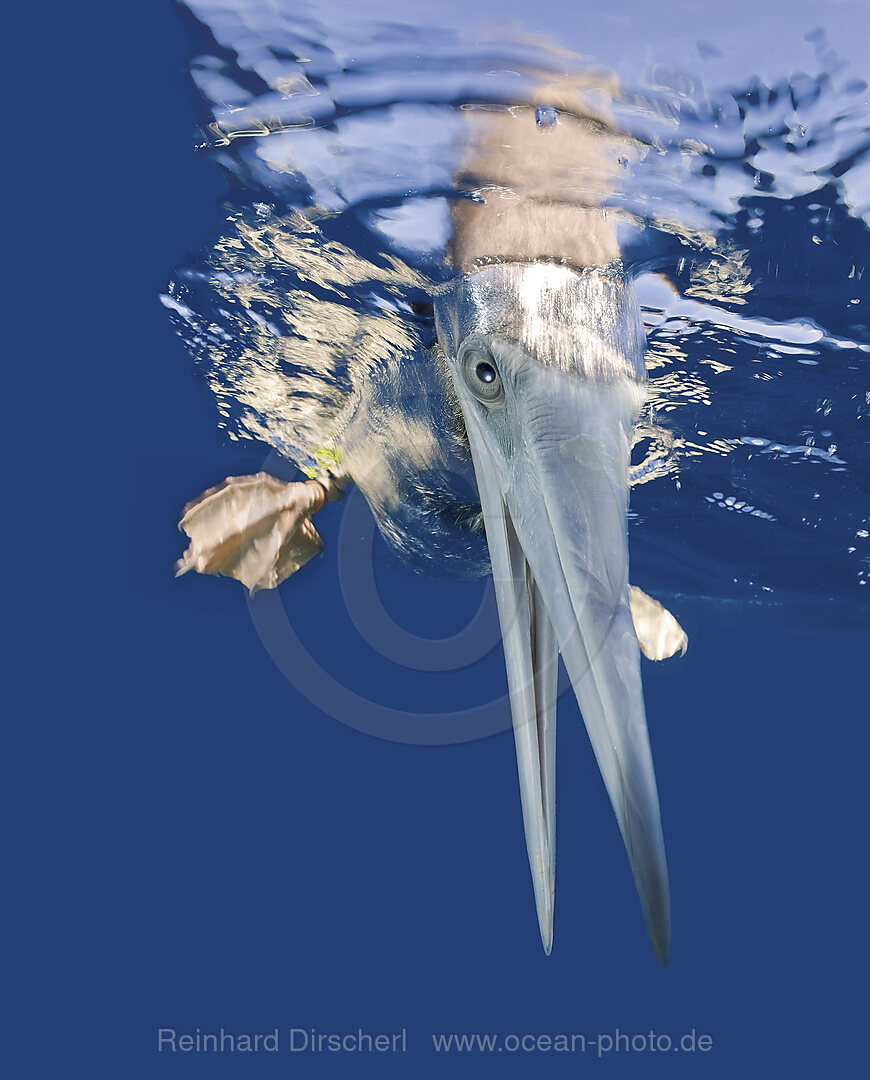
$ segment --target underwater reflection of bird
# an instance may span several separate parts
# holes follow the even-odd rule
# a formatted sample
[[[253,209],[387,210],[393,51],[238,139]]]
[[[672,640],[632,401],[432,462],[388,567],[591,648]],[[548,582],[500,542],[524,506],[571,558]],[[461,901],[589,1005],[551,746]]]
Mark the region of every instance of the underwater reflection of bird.
[[[685,648],[687,638],[671,614],[628,582],[627,516],[632,428],[645,396],[644,332],[632,286],[621,265],[615,217],[605,206],[614,176],[632,147],[608,122],[604,108],[589,108],[580,87],[550,83],[512,107],[466,109],[469,134],[452,207],[451,278],[432,295],[437,342],[424,365],[397,366],[379,378],[375,367],[359,368],[330,467],[304,483],[286,483],[264,475],[230,479],[187,506],[181,525],[192,541],[178,569],[230,574],[252,589],[275,587],[321,548],[309,516],[353,481],[364,493],[386,538],[402,552],[426,551],[466,569],[474,563],[477,539],[485,532],[502,632],[527,847],[542,942],[547,953],[552,947],[555,870],[556,667],[562,654],[626,846],[654,952],[665,963],[671,942],[667,870],[640,678],[640,651],[657,660]]]

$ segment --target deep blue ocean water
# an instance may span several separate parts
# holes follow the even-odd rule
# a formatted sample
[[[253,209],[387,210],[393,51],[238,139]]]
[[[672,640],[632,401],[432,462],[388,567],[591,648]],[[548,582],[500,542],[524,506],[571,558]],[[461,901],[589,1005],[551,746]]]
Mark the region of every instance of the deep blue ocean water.
[[[183,541],[174,524],[185,501],[223,476],[259,470],[270,449],[261,442],[228,440],[209,389],[158,300],[179,268],[199,265],[247,193],[192,148],[203,109],[186,76],[191,41],[177,12],[156,8],[134,28],[80,26],[58,135],[41,142],[9,225],[24,234],[22,302],[9,313],[13,357],[37,357],[35,391],[10,390],[13,442],[21,457],[29,571],[11,573],[13,681],[9,762],[13,979],[15,1076],[240,1077],[607,1075],[611,1078],[866,1075],[868,852],[867,598],[859,576],[868,508],[866,391],[868,354],[841,345],[868,341],[858,272],[867,262],[867,232],[839,179],[867,158],[824,154],[817,188],[788,196],[741,194],[730,238],[754,272],[741,317],[810,324],[828,339],[788,354],[777,335],[748,342],[729,372],[707,373],[711,405],[681,404],[681,432],[710,414],[709,438],[766,440],[684,461],[679,491],[669,473],[636,490],[632,566],[669,596],[691,637],[687,657],[643,670],[672,882],[674,942],[671,964],[660,970],[647,943],[624,852],[575,705],[562,699],[559,756],[559,861],[555,951],[545,958],[536,932],[509,733],[449,747],[414,746],[372,738],[313,706],[272,661],[236,581],[171,577]],[[353,562],[353,504],[317,520],[326,552],[282,589],[284,603],[316,663],[365,699],[412,712],[462,709],[505,693],[498,647],[469,667],[441,674],[404,668],[379,656],[348,616],[336,567]],[[676,4],[660,29],[675,72],[727,63],[737,40],[761,42],[736,64],[743,91],[836,61],[803,37],[826,19],[811,8],[739,11],[728,39],[712,13],[702,33]],[[482,600],[483,582],[444,582],[411,573],[375,539],[375,573],[386,610],[410,633],[439,639],[461,631]],[[689,1053],[434,1053],[433,1033],[611,1034],[709,1034],[713,1048]],[[157,1031],[270,1031],[278,1026],[283,1049],[271,1055],[157,1053]],[[290,1028],[408,1033],[405,1054],[289,1053]],[[628,23],[613,50],[614,35],[568,44],[616,68],[654,46]],[[841,4],[828,29],[833,49],[857,70],[836,77],[857,84],[861,10]],[[685,349],[692,375],[736,343],[714,322],[700,320],[705,349]],[[866,129],[866,86],[823,113]],[[685,284],[674,251],[661,243],[636,255]],[[48,52],[20,57],[57,98]],[[726,508],[745,488],[771,520]],[[774,383],[782,389],[763,401],[751,390]],[[439,27],[460,21],[446,6]],[[790,66],[789,48],[809,50]]]

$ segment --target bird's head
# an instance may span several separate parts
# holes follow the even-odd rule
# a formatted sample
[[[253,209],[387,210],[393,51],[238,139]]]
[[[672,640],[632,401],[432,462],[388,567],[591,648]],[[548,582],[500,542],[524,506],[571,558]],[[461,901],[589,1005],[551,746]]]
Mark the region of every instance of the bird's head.
[[[645,395],[644,333],[637,303],[619,264],[579,271],[554,263],[496,264],[458,278],[435,299],[437,333],[466,427],[483,512],[503,636],[529,854],[544,948],[549,951],[552,938],[554,871],[554,808],[555,668],[558,650],[564,658],[631,860],[650,936],[659,959],[667,956],[669,935],[667,877],[639,672],[639,652],[629,607],[626,521],[631,427]]]

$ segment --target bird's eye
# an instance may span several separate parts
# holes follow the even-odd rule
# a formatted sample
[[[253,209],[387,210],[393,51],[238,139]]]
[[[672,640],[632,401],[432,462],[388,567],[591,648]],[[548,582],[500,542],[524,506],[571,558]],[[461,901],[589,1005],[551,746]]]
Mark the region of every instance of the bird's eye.
[[[492,353],[484,346],[478,343],[471,343],[463,348],[460,354],[462,370],[466,385],[473,395],[484,405],[495,405],[500,403],[503,397],[502,381]]]

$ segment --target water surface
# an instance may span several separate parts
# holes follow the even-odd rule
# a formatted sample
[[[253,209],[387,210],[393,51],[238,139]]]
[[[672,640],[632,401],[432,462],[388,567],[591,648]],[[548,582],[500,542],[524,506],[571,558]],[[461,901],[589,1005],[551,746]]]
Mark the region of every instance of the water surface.
[[[604,204],[618,219],[623,259],[636,281],[648,334],[649,393],[634,452],[631,538],[634,577],[656,592],[782,611],[787,621],[802,606],[837,625],[867,614],[870,564],[870,456],[866,434],[870,407],[866,270],[870,192],[867,81],[849,57],[847,36],[812,27],[787,34],[792,47],[765,55],[724,33],[681,54],[660,37],[614,56],[613,37],[599,29],[600,56],[588,55],[589,27],[562,25],[557,39],[536,27],[498,24],[451,27],[448,10],[346,20],[337,5],[279,7],[198,0],[187,5],[195,52],[189,68],[200,98],[200,150],[230,175],[230,192],[222,234],[177,270],[164,301],[217,399],[219,420],[229,439],[266,444],[305,472],[330,463],[353,390],[380,367],[424,359],[434,333],[425,308],[429,293],[453,273],[446,261],[451,203],[460,195],[468,110],[507,110],[538,94],[540,124],[552,123],[543,86],[568,78],[582,82],[587,103],[598,101],[625,145]]]

